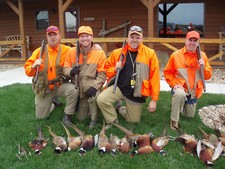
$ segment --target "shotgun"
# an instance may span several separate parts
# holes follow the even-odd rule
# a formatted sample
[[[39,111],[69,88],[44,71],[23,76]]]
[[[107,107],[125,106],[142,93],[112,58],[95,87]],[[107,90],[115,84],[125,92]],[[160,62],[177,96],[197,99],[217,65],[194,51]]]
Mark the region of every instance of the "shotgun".
[[[43,54],[45,50],[45,40],[43,40],[41,45],[41,49],[40,53],[39,58],[42,58]],[[38,77],[38,76],[40,65],[38,65],[36,69],[36,71],[34,79],[34,84],[36,84]]]
[[[77,66],[79,66],[79,61],[80,49],[79,40],[77,40],[76,45],[76,59],[75,66],[79,67]],[[75,88],[79,87],[78,86],[78,74],[75,74],[75,79],[74,84],[75,82]]]
[[[115,93],[117,85],[120,72],[121,68],[117,68],[115,80],[113,88],[113,93]],[[126,44],[126,39],[123,43],[121,52],[120,56],[120,60],[122,63],[124,56],[123,55],[123,51]]]
[[[200,64],[201,78],[202,79],[204,92],[206,91],[206,86],[204,76],[204,68],[203,64]],[[198,45],[197,48],[197,55],[199,61],[202,57],[201,54],[201,52],[200,45]]]

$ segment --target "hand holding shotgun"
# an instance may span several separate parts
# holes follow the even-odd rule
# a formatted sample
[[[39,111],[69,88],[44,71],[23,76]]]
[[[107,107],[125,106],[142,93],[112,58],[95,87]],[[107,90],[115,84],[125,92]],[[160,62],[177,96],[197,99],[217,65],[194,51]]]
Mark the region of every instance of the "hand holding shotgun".
[[[204,65],[205,64],[201,63],[202,56],[201,55],[200,43],[197,47],[197,54],[200,66],[201,76],[201,80],[202,78],[204,93],[206,91],[206,87],[204,75]]]
[[[45,40],[43,40],[41,46],[40,52],[39,59],[42,59],[43,54],[45,50]],[[33,84],[36,84],[38,77],[39,70],[40,66],[40,65],[39,63],[36,67],[36,71],[33,82],[35,83]]]
[[[116,73],[115,81],[114,84],[113,89],[113,93],[115,93],[117,85],[120,72],[121,68],[118,67]],[[126,44],[126,41],[123,42],[121,53],[120,56],[120,62],[122,63],[124,57],[123,52],[124,48]]]

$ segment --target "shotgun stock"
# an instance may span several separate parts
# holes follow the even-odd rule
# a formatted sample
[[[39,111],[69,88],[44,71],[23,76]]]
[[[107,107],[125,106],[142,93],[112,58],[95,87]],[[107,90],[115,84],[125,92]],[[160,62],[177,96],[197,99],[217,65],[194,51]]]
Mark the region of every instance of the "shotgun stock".
[[[75,66],[79,67],[77,66],[79,66],[79,61],[80,49],[79,40],[77,40],[76,45],[76,59]],[[79,87],[78,86],[78,74],[75,74],[75,79],[74,84],[75,82],[75,88]]]
[[[204,75],[204,65],[200,64],[201,78],[202,79],[204,92],[206,91],[206,87]],[[201,53],[200,45],[198,45],[197,48],[197,52],[198,60],[200,60],[202,58]]]
[[[45,50],[45,40],[43,40],[41,45],[41,49],[40,53],[39,58],[42,58],[43,54]],[[36,71],[34,79],[34,84],[36,84],[38,77],[38,76],[40,65],[38,65],[36,69]]]
[[[115,93],[117,85],[120,72],[121,68],[117,68],[117,70],[114,84],[113,89],[113,93]],[[126,39],[123,43],[121,52],[120,56],[120,60],[122,63],[124,56],[123,55],[123,51],[126,44]]]

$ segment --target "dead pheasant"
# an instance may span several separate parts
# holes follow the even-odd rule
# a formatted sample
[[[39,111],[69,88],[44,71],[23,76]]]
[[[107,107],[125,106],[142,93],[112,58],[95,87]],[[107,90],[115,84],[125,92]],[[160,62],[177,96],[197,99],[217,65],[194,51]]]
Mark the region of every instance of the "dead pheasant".
[[[208,134],[203,130],[199,127],[199,129],[201,132],[204,138],[208,140],[215,146],[217,146],[217,145],[219,142],[218,137],[214,134],[212,133]]]
[[[35,154],[35,155],[39,155],[41,154],[41,150],[45,147],[46,147],[48,140],[49,139],[45,139],[43,135],[43,133],[41,127],[38,127],[37,129],[38,137],[34,140],[30,142],[29,143],[29,147],[30,147],[34,150]]]
[[[130,157],[132,158],[134,155],[139,154],[148,154],[152,152],[153,152],[153,150],[151,146],[150,145],[150,135],[148,134],[142,134],[144,135],[139,134],[135,134],[129,130],[123,127],[118,124],[114,123],[111,123],[115,126],[122,130],[127,136],[129,141],[132,142],[136,142],[138,147],[139,148],[135,151],[131,152]]]
[[[222,146],[221,142],[220,141],[216,147],[208,140],[204,139],[201,140],[199,140],[197,146],[197,154],[198,156],[203,162],[207,167],[211,167],[213,166],[213,162],[221,155],[223,149]]]
[[[167,135],[166,137],[166,126],[163,131],[162,136],[158,137],[156,137],[152,134],[150,134],[151,142],[151,146],[155,152],[157,152],[163,155],[165,155],[168,153],[164,150],[163,149],[168,143],[170,139]]]
[[[111,153],[114,157],[116,155],[117,151],[119,151],[121,141],[118,136],[111,134],[110,135],[109,142],[111,145]]]
[[[20,160],[24,157],[26,157],[27,161],[28,159],[28,155],[31,156],[31,153],[24,147],[19,144],[17,145],[18,149],[18,154],[16,154],[17,158]]]
[[[70,131],[68,130],[66,126],[62,123],[63,126],[67,134],[68,149],[68,151],[78,149],[76,148],[80,147],[81,143],[81,137],[79,136],[76,137],[71,135]]]
[[[180,136],[175,139],[175,141],[180,142],[183,146],[184,151],[192,154],[196,154],[197,141],[194,136],[195,135],[190,135],[186,133],[185,133],[180,129],[175,127],[176,129],[180,134]]]
[[[90,150],[94,148],[95,144],[94,137],[92,135],[86,134],[84,133],[73,124],[72,123],[70,124],[73,129],[80,135],[81,139],[81,145],[79,150],[79,154],[82,156],[85,155],[87,150]]]
[[[105,122],[103,119],[103,124],[102,129],[99,135],[98,142],[98,149],[100,154],[104,154],[106,152],[110,152],[111,150],[111,145],[109,141],[109,138],[106,136],[105,131]]]
[[[213,121],[214,127],[214,129],[218,137],[218,140],[223,144],[221,145],[225,146],[225,130],[221,129],[223,128],[218,128],[216,125],[215,121]]]
[[[128,153],[130,151],[131,145],[130,147],[130,142],[128,141],[127,136],[126,136],[122,138],[120,142],[119,149],[120,152],[123,153]]]
[[[53,132],[51,129],[51,127],[46,125],[46,126],[49,130],[50,135],[53,137],[53,143],[55,146],[55,153],[60,154],[63,152],[67,151],[67,144],[65,138],[64,138],[60,136],[58,136],[54,133]]]

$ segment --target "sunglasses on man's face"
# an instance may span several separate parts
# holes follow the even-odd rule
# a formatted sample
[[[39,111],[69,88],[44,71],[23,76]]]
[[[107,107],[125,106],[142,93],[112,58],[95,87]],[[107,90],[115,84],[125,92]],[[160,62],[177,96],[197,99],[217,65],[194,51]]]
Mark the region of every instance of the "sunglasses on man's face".
[[[143,31],[140,27],[136,26],[132,26],[129,31],[134,31],[142,33]]]

